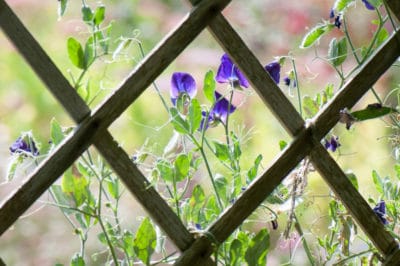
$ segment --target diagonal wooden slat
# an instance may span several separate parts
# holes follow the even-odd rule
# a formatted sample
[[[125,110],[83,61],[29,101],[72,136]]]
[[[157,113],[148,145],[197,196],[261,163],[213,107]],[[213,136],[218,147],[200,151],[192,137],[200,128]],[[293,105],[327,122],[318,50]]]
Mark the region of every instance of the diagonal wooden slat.
[[[331,166],[335,171],[335,175],[331,174],[329,165],[324,164],[315,156],[313,157],[321,174],[345,204],[357,221],[383,254],[388,255],[398,247],[393,238],[384,230],[383,226],[360,194],[356,191],[340,168],[335,163]],[[221,218],[208,228],[209,233],[220,242],[224,241],[259,204],[281,181],[284,177],[284,171],[279,172],[279,176],[266,173],[279,162],[288,158],[288,154],[282,154],[279,160],[264,173],[256,183],[260,180],[273,177],[274,181],[266,182],[271,189],[266,190],[264,186],[253,186],[262,189],[265,196],[259,201],[258,197],[257,188],[253,189],[249,188],[235,204],[223,214]],[[352,107],[398,57],[398,38],[393,36],[386,44],[359,73],[354,80],[348,83],[341,92],[341,97],[346,97],[348,105],[344,107]],[[258,78],[263,75],[259,67],[255,70],[248,71],[248,66],[259,66],[259,63],[240,39],[235,31],[231,28],[221,14],[210,23],[209,27],[220,43],[250,80],[254,86],[257,82]],[[332,106],[330,110],[325,113],[321,111],[326,117],[327,113],[336,122],[320,131],[318,126],[308,125],[313,131],[314,143],[322,158],[329,158],[331,162],[335,162],[325,149],[321,150],[320,139],[327,134],[331,127],[339,121],[339,111],[343,106],[341,100],[334,100],[325,110]],[[258,92],[264,89],[265,93],[259,93],[266,103],[270,100],[264,96],[269,95],[270,87],[279,91],[278,87],[270,81],[267,87],[265,82],[258,87]],[[185,265],[181,262],[186,263],[191,260],[185,251],[176,265]],[[288,124],[292,119],[280,119],[292,135],[297,134],[293,130],[291,133]],[[289,108],[284,103],[277,106],[285,113],[291,113]],[[374,69],[374,75],[368,75],[366,79],[364,78],[378,62],[376,58],[379,58],[379,67]],[[362,94],[356,94],[352,91],[356,87],[360,89]],[[324,120],[317,115],[317,121],[324,125]],[[300,142],[306,146],[310,146],[304,139]],[[197,258],[192,254],[193,250],[189,250],[191,258]],[[199,253],[207,253],[207,250],[198,250]],[[238,46],[231,50],[232,43]],[[336,106],[342,106],[339,110],[334,110]],[[267,104],[271,107],[278,105],[274,104]],[[256,76],[254,82],[252,76]],[[317,128],[319,135],[315,132]],[[385,55],[384,60],[380,59]],[[295,145],[295,141],[290,145]],[[222,234],[223,230],[227,233]]]
[[[182,250],[186,249],[193,239],[181,222],[157,193],[150,185],[140,172],[131,162],[128,155],[115,143],[110,134],[106,132],[99,135],[95,141],[96,146],[128,187],[166,232],[178,247]],[[85,116],[81,114],[89,109],[79,97],[45,53],[3,0],[0,3],[0,24],[9,37],[15,41],[17,47],[37,72],[56,97],[70,113],[73,118],[78,122]],[[39,167],[38,171],[12,197],[3,204],[0,213],[0,232],[4,232],[16,219],[21,214],[33,203],[40,194],[51,185],[54,179],[46,179],[51,173],[51,167]],[[55,178],[63,173],[60,161],[64,162],[64,167],[68,167],[90,144],[92,138],[88,137],[86,143],[80,143],[85,138],[71,137],[64,142],[50,159],[47,165],[57,165]],[[187,23],[188,19],[183,22],[190,29],[191,25],[196,25],[198,20],[207,21],[204,17],[211,18],[212,14],[207,16],[206,11],[212,8],[216,12],[216,8],[209,0],[207,5],[197,6],[192,13],[197,14],[191,23]],[[195,36],[182,36],[182,29],[180,34],[175,34],[175,42],[170,41],[169,47],[174,48],[176,41],[189,43]],[[81,129],[86,127],[82,125],[75,135],[88,134],[93,138],[94,134]],[[71,150],[71,143],[79,143],[79,149]],[[49,68],[56,78],[48,78]],[[39,60],[29,51],[33,51],[41,56]],[[93,126],[97,128],[95,123],[85,123],[88,127]],[[34,46],[27,49],[25,42]],[[69,101],[78,105],[70,106]],[[68,156],[67,160],[60,159]],[[167,54],[171,50],[165,49]],[[18,32],[23,33],[15,36]],[[5,216],[10,213],[14,215]],[[161,47],[169,46],[167,44]]]
[[[339,120],[338,111],[345,107],[351,108],[388,68],[399,55],[399,34],[392,36],[385,46],[374,55],[351,81],[347,83],[330,104],[305,126],[301,117],[268,75],[252,53],[221,14],[214,19],[210,16],[207,21],[200,21],[208,24],[215,36],[248,78],[266,104],[270,107],[275,115],[294,138],[293,142],[269,168],[251,184],[247,191],[241,196],[231,208],[227,209],[217,221],[208,228],[208,233],[198,239],[188,248],[194,240],[179,221],[179,226],[166,233],[171,237],[172,232],[183,231],[182,235],[172,239],[181,250],[186,250],[177,265],[187,265],[192,262],[202,266],[202,260],[208,258],[211,250],[212,241],[223,242],[301,160],[309,154],[314,164],[325,180],[335,192],[377,247],[388,259],[388,265],[398,257],[398,247],[394,240],[385,230],[369,206],[347,179],[344,173],[320,143],[321,139]],[[49,186],[52,182],[46,179],[47,175],[53,176],[63,169],[54,171],[48,164],[58,163],[68,167],[73,157],[77,156],[93,142],[110,164],[131,190],[145,206],[147,193],[142,193],[146,180],[130,161],[128,156],[114,141],[106,129],[143,91],[161,72],[163,68],[151,69],[161,63],[165,67],[181,52],[192,39],[177,33],[183,27],[185,31],[193,28],[184,23],[153,53],[132,74],[113,95],[100,105],[92,115],[88,116],[89,109],[84,103],[78,111],[68,110],[73,117],[79,117],[78,122],[85,118],[74,134],[68,138],[57,150],[54,155],[43,164],[26,184],[13,195],[26,204],[30,196],[29,192],[36,192],[33,201],[38,197],[39,185]],[[395,15],[400,16],[400,3],[395,0],[388,0],[387,2]],[[4,9],[4,0],[0,0],[0,24],[12,29],[14,23],[1,20]],[[227,4],[221,0],[210,14],[215,15]],[[210,1],[192,1],[200,4],[195,7],[191,15],[200,10],[203,3],[211,5]],[[62,91],[54,91],[56,98],[66,105],[62,99],[64,96]],[[15,202],[7,201],[4,205],[11,211],[16,207]],[[162,218],[172,212],[168,207],[160,209],[167,212],[155,217]],[[147,203],[147,207],[151,214],[158,207]],[[74,92],[70,95],[64,95],[72,101],[77,100]],[[176,42],[176,48],[171,44],[183,37],[183,43]],[[41,64],[37,70],[39,77],[43,70]],[[26,45],[20,43],[19,50],[27,49]],[[193,27],[200,31],[205,27],[203,23],[199,28]],[[42,78],[51,89],[47,78]],[[0,222],[2,217],[3,206],[0,212]],[[64,85],[69,83],[61,78]],[[155,197],[160,196],[153,190]],[[141,79],[148,80],[147,85]],[[32,181],[39,181],[43,182],[38,184]],[[206,236],[213,235],[212,240]],[[73,156],[67,156],[70,151]],[[131,183],[129,177],[135,180]],[[134,187],[140,187],[135,192]],[[89,140],[83,140],[86,136]],[[213,263],[207,260],[207,264]]]

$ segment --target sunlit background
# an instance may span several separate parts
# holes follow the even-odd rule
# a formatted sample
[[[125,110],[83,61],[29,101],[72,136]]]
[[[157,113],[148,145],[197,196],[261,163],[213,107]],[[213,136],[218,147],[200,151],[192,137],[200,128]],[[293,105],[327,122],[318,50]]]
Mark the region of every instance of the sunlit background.
[[[302,95],[308,95],[312,97],[329,83],[333,83],[337,92],[338,79],[334,71],[325,61],[329,38],[322,39],[316,50],[312,48],[305,50],[298,48],[305,33],[318,22],[329,19],[329,11],[334,1],[306,0],[302,1],[251,0],[247,1],[234,1],[223,13],[263,64],[267,64],[279,56],[291,56],[295,58]],[[73,126],[73,122],[48,91],[2,32],[0,32],[0,163],[1,175],[0,198],[2,202],[24,179],[32,168],[28,164],[13,181],[7,183],[5,177],[10,156],[9,147],[22,132],[31,131],[44,148],[50,138],[50,120],[55,117],[63,126]],[[79,243],[70,226],[57,208],[45,203],[51,199],[45,194],[0,239],[0,256],[7,265],[50,265],[58,263],[68,264],[72,255],[79,250]],[[347,131],[341,123],[334,128],[333,133],[338,136],[342,145],[338,151],[332,154],[344,170],[352,170],[358,178],[361,192],[365,198],[376,194],[371,178],[373,168],[382,176],[393,175],[394,156],[388,137],[391,133],[380,119],[361,123]],[[72,73],[75,77],[80,72],[69,62],[66,45],[67,37],[72,36],[83,41],[87,36],[87,30],[80,18],[81,1],[70,1],[65,16],[59,18],[57,14],[58,1],[8,0],[7,2],[69,80]],[[104,0],[107,21],[113,21],[112,37],[116,40],[120,37],[134,37],[142,42],[145,53],[149,52],[182,18],[189,9],[187,2],[176,0],[130,0],[110,1]],[[110,131],[126,151],[132,155],[144,147],[145,143],[156,153],[160,153],[172,136],[172,126],[167,123],[168,116],[153,87],[149,87],[131,107],[111,126]],[[243,147],[244,156],[242,163],[248,167],[259,153],[264,157],[262,164],[265,169],[279,153],[279,140],[291,141],[290,137],[261,101],[256,92],[251,89],[236,99],[239,107],[232,117],[232,127],[240,129],[251,137]],[[156,81],[164,96],[168,99],[170,76],[175,71],[191,72],[201,89],[205,72],[211,69],[216,73],[223,50],[206,30],[194,41]],[[133,43],[124,53],[113,60],[106,58],[89,74],[102,81],[93,85],[101,89],[97,99],[90,105],[92,109],[115,89],[142,58],[137,44]],[[329,190],[318,174],[314,173],[310,176],[300,218],[307,231],[321,236],[327,231],[326,214]],[[351,10],[348,23],[356,46],[366,45],[374,27],[370,21],[375,15],[361,6],[361,1],[357,1],[357,7]],[[282,247],[280,239],[285,226],[286,215],[283,209],[279,219],[279,228],[274,232],[269,224],[258,221],[257,227],[265,226],[271,229],[272,247],[268,260],[273,266],[288,261],[288,251]],[[143,212],[140,207],[126,191],[121,208],[124,225],[136,227]],[[394,70],[390,70],[376,83],[376,89],[382,98],[399,82],[399,75],[394,75]],[[104,249],[94,235],[89,239],[88,254],[100,252]],[[361,108],[375,101],[372,94],[367,93],[354,109]],[[298,109],[297,95],[293,96],[282,81],[279,86]],[[300,249],[295,256],[295,265],[302,265],[305,256]],[[293,67],[288,60],[282,69],[281,78]],[[350,59],[343,68],[350,70],[356,63]],[[335,28],[329,36],[342,36],[342,32]],[[221,132],[214,128],[212,133],[216,139]],[[87,1],[94,8],[101,1]],[[284,207],[276,205],[276,211]],[[96,265],[93,261],[88,260],[89,264]]]

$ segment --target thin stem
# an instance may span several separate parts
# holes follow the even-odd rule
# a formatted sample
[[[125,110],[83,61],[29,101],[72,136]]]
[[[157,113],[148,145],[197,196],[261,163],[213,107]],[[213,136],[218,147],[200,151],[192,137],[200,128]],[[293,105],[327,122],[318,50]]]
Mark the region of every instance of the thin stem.
[[[304,233],[296,215],[293,212],[293,215],[295,223],[294,225],[296,230],[299,234],[301,237],[302,244],[307,256],[311,266],[317,265],[315,263],[315,261],[304,235]]]
[[[293,57],[290,57],[292,62],[293,70],[295,77],[295,84],[297,92],[298,99],[299,111],[301,117],[303,117],[302,103],[301,98],[301,92],[299,82],[298,76],[296,68],[296,65]]]
[[[99,222],[101,228],[103,232],[112,257],[115,265],[119,265],[117,257],[112,243],[108,235],[108,233],[104,225],[101,215],[102,194],[103,180],[103,178],[101,181],[100,179],[98,200],[97,213],[97,218]]]

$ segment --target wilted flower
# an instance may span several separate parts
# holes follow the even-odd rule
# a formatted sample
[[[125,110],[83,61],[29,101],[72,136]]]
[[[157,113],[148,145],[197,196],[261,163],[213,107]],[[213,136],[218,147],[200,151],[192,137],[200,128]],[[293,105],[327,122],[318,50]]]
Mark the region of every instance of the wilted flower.
[[[215,90],[215,94],[216,102],[213,107],[208,116],[208,121],[206,125],[203,124],[206,122],[204,121],[207,117],[207,113],[203,111],[202,113],[203,117],[201,124],[200,129],[203,129],[204,125],[208,129],[208,126],[214,127],[215,126],[220,122],[224,123],[225,125],[228,115],[235,111],[236,107],[233,105],[226,99],[220,94],[216,91]]]
[[[340,118],[339,117],[339,122],[342,123],[346,124],[346,129],[349,130],[352,124],[356,122],[356,120],[352,115],[347,108],[343,108],[345,109],[340,110],[339,114]]]
[[[39,152],[37,148],[33,139],[28,135],[24,136],[26,137],[20,137],[11,145],[9,149],[10,149],[11,153],[15,154],[16,153],[30,153],[35,156],[39,155]]]
[[[362,1],[367,9],[372,10],[376,9],[375,8],[373,5],[366,0],[362,0]]]
[[[341,145],[338,140],[338,137],[336,136],[332,136],[330,140],[325,139],[325,148],[332,151],[333,152],[335,152],[338,147],[341,146]]]
[[[176,101],[179,97],[186,96],[190,98],[194,98],[197,93],[196,83],[194,79],[190,74],[182,72],[176,72],[172,75],[171,82],[171,91],[170,89],[171,100],[174,105],[176,105]]]
[[[241,72],[236,65],[233,64],[233,63],[227,54],[224,54],[221,58],[221,63],[218,69],[218,70],[217,74],[215,78],[217,82],[222,83],[227,83],[232,84],[235,86],[239,86],[247,88],[249,87],[249,84],[246,78]]]
[[[385,201],[381,200],[373,209],[374,213],[377,215],[380,220],[384,225],[388,224],[388,222],[386,218],[386,206]]]
[[[280,71],[281,67],[279,63],[280,62],[275,61],[265,66],[266,71],[268,72],[274,81],[278,84],[280,80]]]

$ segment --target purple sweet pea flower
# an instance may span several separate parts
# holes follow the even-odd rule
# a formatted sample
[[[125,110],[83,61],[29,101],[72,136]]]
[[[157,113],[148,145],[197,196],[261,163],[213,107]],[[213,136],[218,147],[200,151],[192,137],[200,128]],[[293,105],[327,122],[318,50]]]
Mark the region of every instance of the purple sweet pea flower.
[[[381,222],[385,225],[389,224],[388,223],[387,219],[385,218],[386,214],[386,206],[385,201],[381,200],[373,209],[374,213],[377,215]]]
[[[9,148],[12,154],[21,153],[30,153],[35,156],[39,155],[39,151],[37,149],[34,141],[30,137],[28,142],[23,139],[25,138],[19,137]]]
[[[233,83],[235,85],[233,86],[239,85],[242,87],[248,88],[249,84],[246,78],[237,67],[237,66],[233,64],[233,63],[227,54],[224,54],[221,58],[221,63],[218,69],[217,76],[216,74],[215,80],[219,83],[229,83],[229,84]]]
[[[233,104],[232,104],[220,94],[216,91],[215,92],[215,96],[216,102],[213,107],[208,116],[208,122],[205,124],[205,120],[207,116],[207,113],[203,111],[202,114],[203,118],[201,122],[200,128],[201,130],[205,126],[206,130],[209,126],[214,127],[220,122],[224,123],[225,125],[228,115],[234,112],[236,108]]]
[[[295,80],[292,80],[289,76],[285,76],[287,77],[284,77],[283,82],[284,82],[286,86],[290,86],[292,83],[294,88],[295,87],[297,86],[297,85]]]
[[[280,73],[281,67],[279,63],[280,62],[275,61],[265,66],[266,71],[270,74],[271,78],[278,84],[280,80]]]
[[[176,104],[176,100],[182,95],[185,94],[191,98],[194,98],[197,93],[196,83],[194,79],[190,74],[182,72],[176,72],[172,74],[171,83],[171,91],[170,89],[171,100],[174,105]]]
[[[362,1],[367,9],[371,10],[375,10],[375,7],[370,3],[366,0],[362,0]]]
[[[342,22],[341,24],[341,19],[339,14],[338,16],[336,16],[334,23],[335,26],[339,29],[340,29]]]
[[[329,17],[331,18],[329,19],[333,19],[335,15],[333,7],[330,11]]]
[[[332,136],[330,140],[325,139],[325,148],[332,151],[333,152],[335,152],[338,147],[341,146],[341,145],[338,140],[338,137],[334,136]]]

